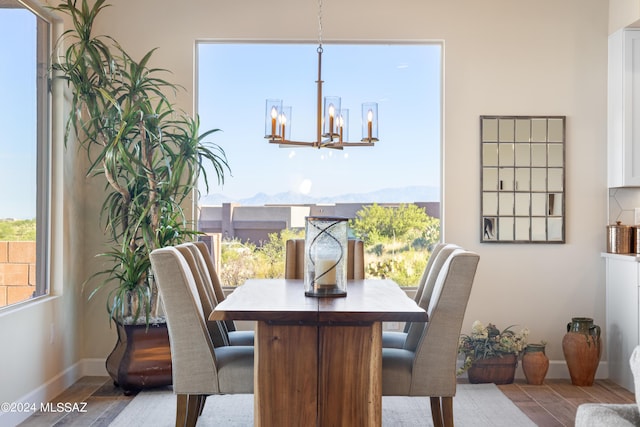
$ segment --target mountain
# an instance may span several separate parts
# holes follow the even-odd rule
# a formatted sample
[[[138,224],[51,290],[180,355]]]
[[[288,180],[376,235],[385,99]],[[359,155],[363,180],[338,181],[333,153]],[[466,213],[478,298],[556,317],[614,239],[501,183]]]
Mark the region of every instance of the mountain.
[[[246,206],[258,206],[280,204],[321,204],[344,203],[403,203],[439,201],[439,188],[426,186],[409,186],[407,187],[382,189],[366,193],[350,193],[328,197],[315,197],[293,192],[283,192],[270,195],[262,192],[248,198],[238,199],[233,199],[228,197],[223,194],[210,194],[203,197],[199,200],[200,205],[220,205],[224,203],[236,203]]]

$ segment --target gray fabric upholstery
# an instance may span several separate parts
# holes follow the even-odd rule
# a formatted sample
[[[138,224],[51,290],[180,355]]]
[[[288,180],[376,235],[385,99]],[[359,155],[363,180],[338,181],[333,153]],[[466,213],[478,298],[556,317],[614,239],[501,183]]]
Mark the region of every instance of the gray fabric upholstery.
[[[411,391],[412,375],[412,368],[414,361],[415,353],[411,351],[399,348],[382,348],[383,366],[383,375],[382,379],[383,385],[383,394],[393,396],[409,396]]]
[[[254,346],[228,346],[215,349],[215,353],[217,362],[219,386],[222,393],[229,394],[236,394],[253,393]]]
[[[215,268],[207,247],[204,242],[195,242],[179,245],[178,248],[184,246],[190,250],[194,258],[195,263],[195,267],[200,274],[201,286],[207,289],[206,293],[215,303],[212,308],[225,299],[224,292],[222,288],[221,282]],[[253,346],[255,337],[254,331],[238,331],[233,320],[229,320],[222,322],[217,322],[219,332],[225,336],[219,337],[214,333],[214,345],[217,347],[221,345],[232,345]]]
[[[420,301],[428,275],[432,268],[435,260],[439,252],[449,244],[442,242],[438,242],[433,248],[429,257],[427,264],[419,281],[417,287],[416,293],[414,299],[417,303]]]
[[[598,427],[602,426],[613,427],[623,427],[640,426],[640,346],[637,346],[632,353],[629,362],[634,379],[636,404],[581,404],[576,412],[575,427]]]
[[[255,339],[255,335],[254,331],[250,330],[237,330],[233,331],[228,331],[229,344],[232,346],[253,346]]]
[[[211,337],[214,346],[217,347],[230,345],[227,327],[224,322],[213,321],[209,321],[208,317],[218,303],[211,284],[205,271],[203,271],[203,261],[200,256],[199,252],[192,243],[185,243],[175,247],[184,258],[188,265],[193,276],[197,291],[206,321],[207,328]]]
[[[638,407],[634,404],[581,404],[576,412],[575,427],[629,427],[640,426],[640,415],[638,411]]]
[[[222,347],[215,349],[206,326],[206,319],[193,274],[186,260],[176,248],[168,247],[152,251],[150,258],[156,281],[165,306],[172,358],[173,387],[174,393],[182,395],[202,395],[226,393],[253,393],[253,347]]]
[[[382,336],[382,348],[395,348],[400,349],[404,348],[405,342],[407,337],[407,333],[398,331],[383,331]]]
[[[440,242],[433,247],[426,266],[418,282],[414,299],[417,303],[420,301],[428,276],[432,269],[435,260],[438,254],[448,243]],[[382,342],[383,348],[404,348],[404,347],[411,322],[406,322],[403,332],[387,331],[383,331]]]
[[[456,388],[456,368],[458,341],[462,326],[463,319],[479,260],[478,254],[457,248],[451,253],[440,270],[430,297],[423,293],[421,305],[425,304],[428,298],[427,312],[429,319],[422,331],[416,350],[383,348],[383,395],[438,396],[454,396]]]
[[[455,249],[459,249],[459,246],[453,244],[441,243],[434,248],[431,254],[427,265],[418,284],[415,300],[426,310],[428,306],[439,273],[449,256]],[[424,322],[408,322],[405,327],[403,332],[383,332],[382,341],[383,348],[404,348],[412,351],[416,349],[424,327]]]
[[[213,290],[218,303],[224,300],[225,298],[224,292],[222,288],[222,285],[214,265],[213,260],[210,255],[206,243],[199,241],[191,243],[200,253],[201,255],[213,287]]]
[[[304,239],[290,239],[286,241],[285,252],[285,279],[304,279],[304,253],[305,243]],[[347,265],[347,280],[360,280],[364,279],[364,244],[361,240],[355,239],[348,239],[346,267]]]

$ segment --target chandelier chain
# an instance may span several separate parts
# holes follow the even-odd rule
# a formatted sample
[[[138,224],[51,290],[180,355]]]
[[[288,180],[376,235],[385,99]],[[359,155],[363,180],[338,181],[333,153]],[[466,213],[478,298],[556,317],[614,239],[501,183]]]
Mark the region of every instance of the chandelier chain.
[[[323,30],[322,23],[322,9],[323,3],[322,5],[322,0],[318,0],[318,42],[321,49],[322,43]]]

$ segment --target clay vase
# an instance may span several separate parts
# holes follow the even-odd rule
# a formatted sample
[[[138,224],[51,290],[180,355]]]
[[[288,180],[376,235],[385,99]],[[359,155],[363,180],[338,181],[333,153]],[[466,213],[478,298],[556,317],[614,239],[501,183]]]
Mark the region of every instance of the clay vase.
[[[533,385],[539,385],[543,384],[544,379],[548,371],[549,365],[549,360],[545,353],[545,344],[528,344],[524,351],[522,359],[522,367],[527,383]]]
[[[589,318],[575,317],[571,322],[567,324],[567,332],[563,338],[562,343],[563,352],[567,363],[571,379],[573,385],[580,386],[592,386],[601,355],[600,327],[593,324],[593,319]]]

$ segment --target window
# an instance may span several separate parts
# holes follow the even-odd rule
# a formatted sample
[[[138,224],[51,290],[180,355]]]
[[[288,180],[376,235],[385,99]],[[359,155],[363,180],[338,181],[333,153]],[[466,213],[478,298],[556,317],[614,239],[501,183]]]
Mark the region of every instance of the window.
[[[323,96],[341,96],[342,108],[349,108],[348,142],[361,140],[361,103],[378,102],[379,141],[372,147],[348,148],[340,150],[287,147],[281,148],[264,140],[266,99],[283,99],[283,105],[292,107],[290,140],[314,141],[316,133],[316,117],[317,43],[264,43],[204,42],[197,45],[197,106],[202,131],[213,128],[222,129],[211,138],[226,151],[231,171],[222,188],[212,185],[209,195],[201,185],[199,226],[201,230],[260,246],[269,240],[269,233],[282,228],[301,228],[304,224],[304,216],[309,213],[352,217],[365,204],[389,204],[414,203],[425,209],[430,216],[439,219],[440,188],[441,104],[442,93],[441,82],[442,46],[438,44],[362,44],[324,43],[322,60]],[[234,242],[239,251],[248,251],[247,247]],[[412,275],[421,275],[417,267]]]
[[[48,159],[50,135],[50,97],[48,87],[48,62],[51,42],[50,23],[20,1],[0,1],[0,57],[5,59],[0,70],[0,125],[2,132],[0,139],[0,235],[0,308],[46,294],[48,290],[46,270],[48,201]]]

